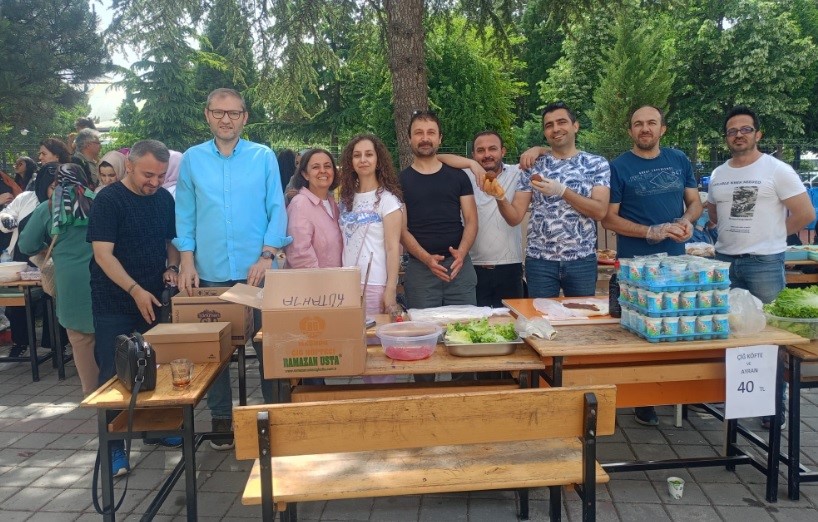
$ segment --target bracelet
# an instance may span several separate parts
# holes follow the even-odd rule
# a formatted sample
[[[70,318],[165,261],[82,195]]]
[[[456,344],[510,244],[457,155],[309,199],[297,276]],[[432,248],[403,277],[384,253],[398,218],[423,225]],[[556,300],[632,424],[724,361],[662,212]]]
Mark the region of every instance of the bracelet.
[[[179,272],[179,267],[176,265],[171,265],[166,268],[166,271],[170,271],[174,272],[178,274]]]
[[[132,291],[138,284],[139,283],[135,282],[128,288],[127,292],[130,296],[132,292]]]

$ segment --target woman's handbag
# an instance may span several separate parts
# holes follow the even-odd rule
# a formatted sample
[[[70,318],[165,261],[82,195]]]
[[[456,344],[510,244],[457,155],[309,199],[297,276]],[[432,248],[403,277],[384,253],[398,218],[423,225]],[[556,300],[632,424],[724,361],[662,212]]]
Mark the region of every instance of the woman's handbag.
[[[140,333],[134,332],[131,336],[121,335],[117,336],[115,343],[115,363],[117,376],[125,388],[132,392],[134,396],[140,391],[154,390],[156,385],[156,354],[150,343],[146,342]]]

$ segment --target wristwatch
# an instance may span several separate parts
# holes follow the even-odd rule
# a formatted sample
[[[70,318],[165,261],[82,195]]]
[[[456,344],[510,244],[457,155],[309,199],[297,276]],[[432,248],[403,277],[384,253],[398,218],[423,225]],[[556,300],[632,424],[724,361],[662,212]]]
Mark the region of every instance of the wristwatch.
[[[271,251],[267,250],[262,251],[262,252],[260,256],[262,259],[269,260],[275,257],[275,253]]]

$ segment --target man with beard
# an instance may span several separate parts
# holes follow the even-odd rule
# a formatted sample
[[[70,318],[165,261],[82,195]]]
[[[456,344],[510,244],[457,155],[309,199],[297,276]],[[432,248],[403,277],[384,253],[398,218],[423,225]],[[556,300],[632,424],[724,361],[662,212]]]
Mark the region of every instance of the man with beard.
[[[412,165],[401,172],[399,177],[406,207],[406,219],[400,239],[410,256],[405,275],[405,290],[407,303],[410,308],[425,308],[449,305],[476,305],[476,274],[468,253],[477,235],[477,212],[472,185],[464,172],[441,163],[435,156],[443,138],[437,116],[432,111],[415,111],[410,118],[409,138],[414,157]]]
[[[597,242],[596,221],[605,216],[609,198],[610,171],[607,159],[576,149],[576,137],[579,127],[575,114],[561,101],[546,106],[542,116],[544,135],[551,148],[550,154],[541,156],[535,161],[534,166],[521,176],[512,202],[502,198],[496,199],[499,212],[510,226],[515,226],[521,222],[531,202],[531,215],[528,227],[525,268],[529,297],[558,297],[561,291],[566,296],[592,296],[595,292],[597,276],[596,246]]]
[[[759,150],[758,143],[762,136],[757,115],[747,107],[739,106],[732,109],[726,117],[724,127],[726,143],[733,157],[712,172],[707,202],[708,211],[711,223],[717,227],[719,233],[715,247],[718,259],[731,262],[730,277],[732,287],[745,288],[765,303],[771,302],[785,285],[784,252],[787,248],[786,237],[799,232],[815,218],[815,211],[800,179],[791,166]]]
[[[496,131],[486,130],[476,134],[473,140],[472,159],[450,154],[439,154],[438,159],[448,166],[464,169],[473,185],[478,215],[478,232],[469,254],[474,265],[477,277],[476,297],[478,306],[503,307],[502,300],[508,298],[521,298],[524,294],[522,278],[522,241],[520,225],[509,226],[500,214],[494,200],[501,197],[511,202],[521,174],[520,166],[504,164],[503,159],[506,153],[502,138]],[[550,151],[539,147],[543,154]]]
[[[663,110],[646,104],[631,113],[628,133],[633,141],[633,148],[611,161],[611,197],[607,214],[602,222],[604,227],[617,233],[617,257],[624,258],[660,253],[680,255],[685,253],[684,242],[692,236],[694,223],[702,213],[702,206],[691,164],[682,151],[660,147],[659,142],[667,130]],[[651,407],[635,408],[636,422],[652,426],[659,425],[655,409]]]

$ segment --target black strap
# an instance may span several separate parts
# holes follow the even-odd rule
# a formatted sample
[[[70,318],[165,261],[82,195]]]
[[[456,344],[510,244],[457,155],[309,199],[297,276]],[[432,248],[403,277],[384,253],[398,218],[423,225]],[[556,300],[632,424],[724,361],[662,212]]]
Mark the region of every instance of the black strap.
[[[144,340],[142,336],[137,332],[133,332],[137,343],[139,356],[137,360],[137,364],[138,368],[131,394],[128,410],[128,425],[127,434],[125,440],[125,448],[126,458],[129,463],[130,459],[130,452],[132,436],[134,411],[137,397],[145,377],[147,362]],[[93,504],[98,514],[105,515],[114,514],[121,506],[127,493],[129,474],[126,478],[124,489],[118,502],[109,510],[103,510],[99,502],[98,489],[99,475],[101,467],[101,450],[110,451],[106,444],[105,448],[99,448],[97,454],[93,473],[92,494]]]

